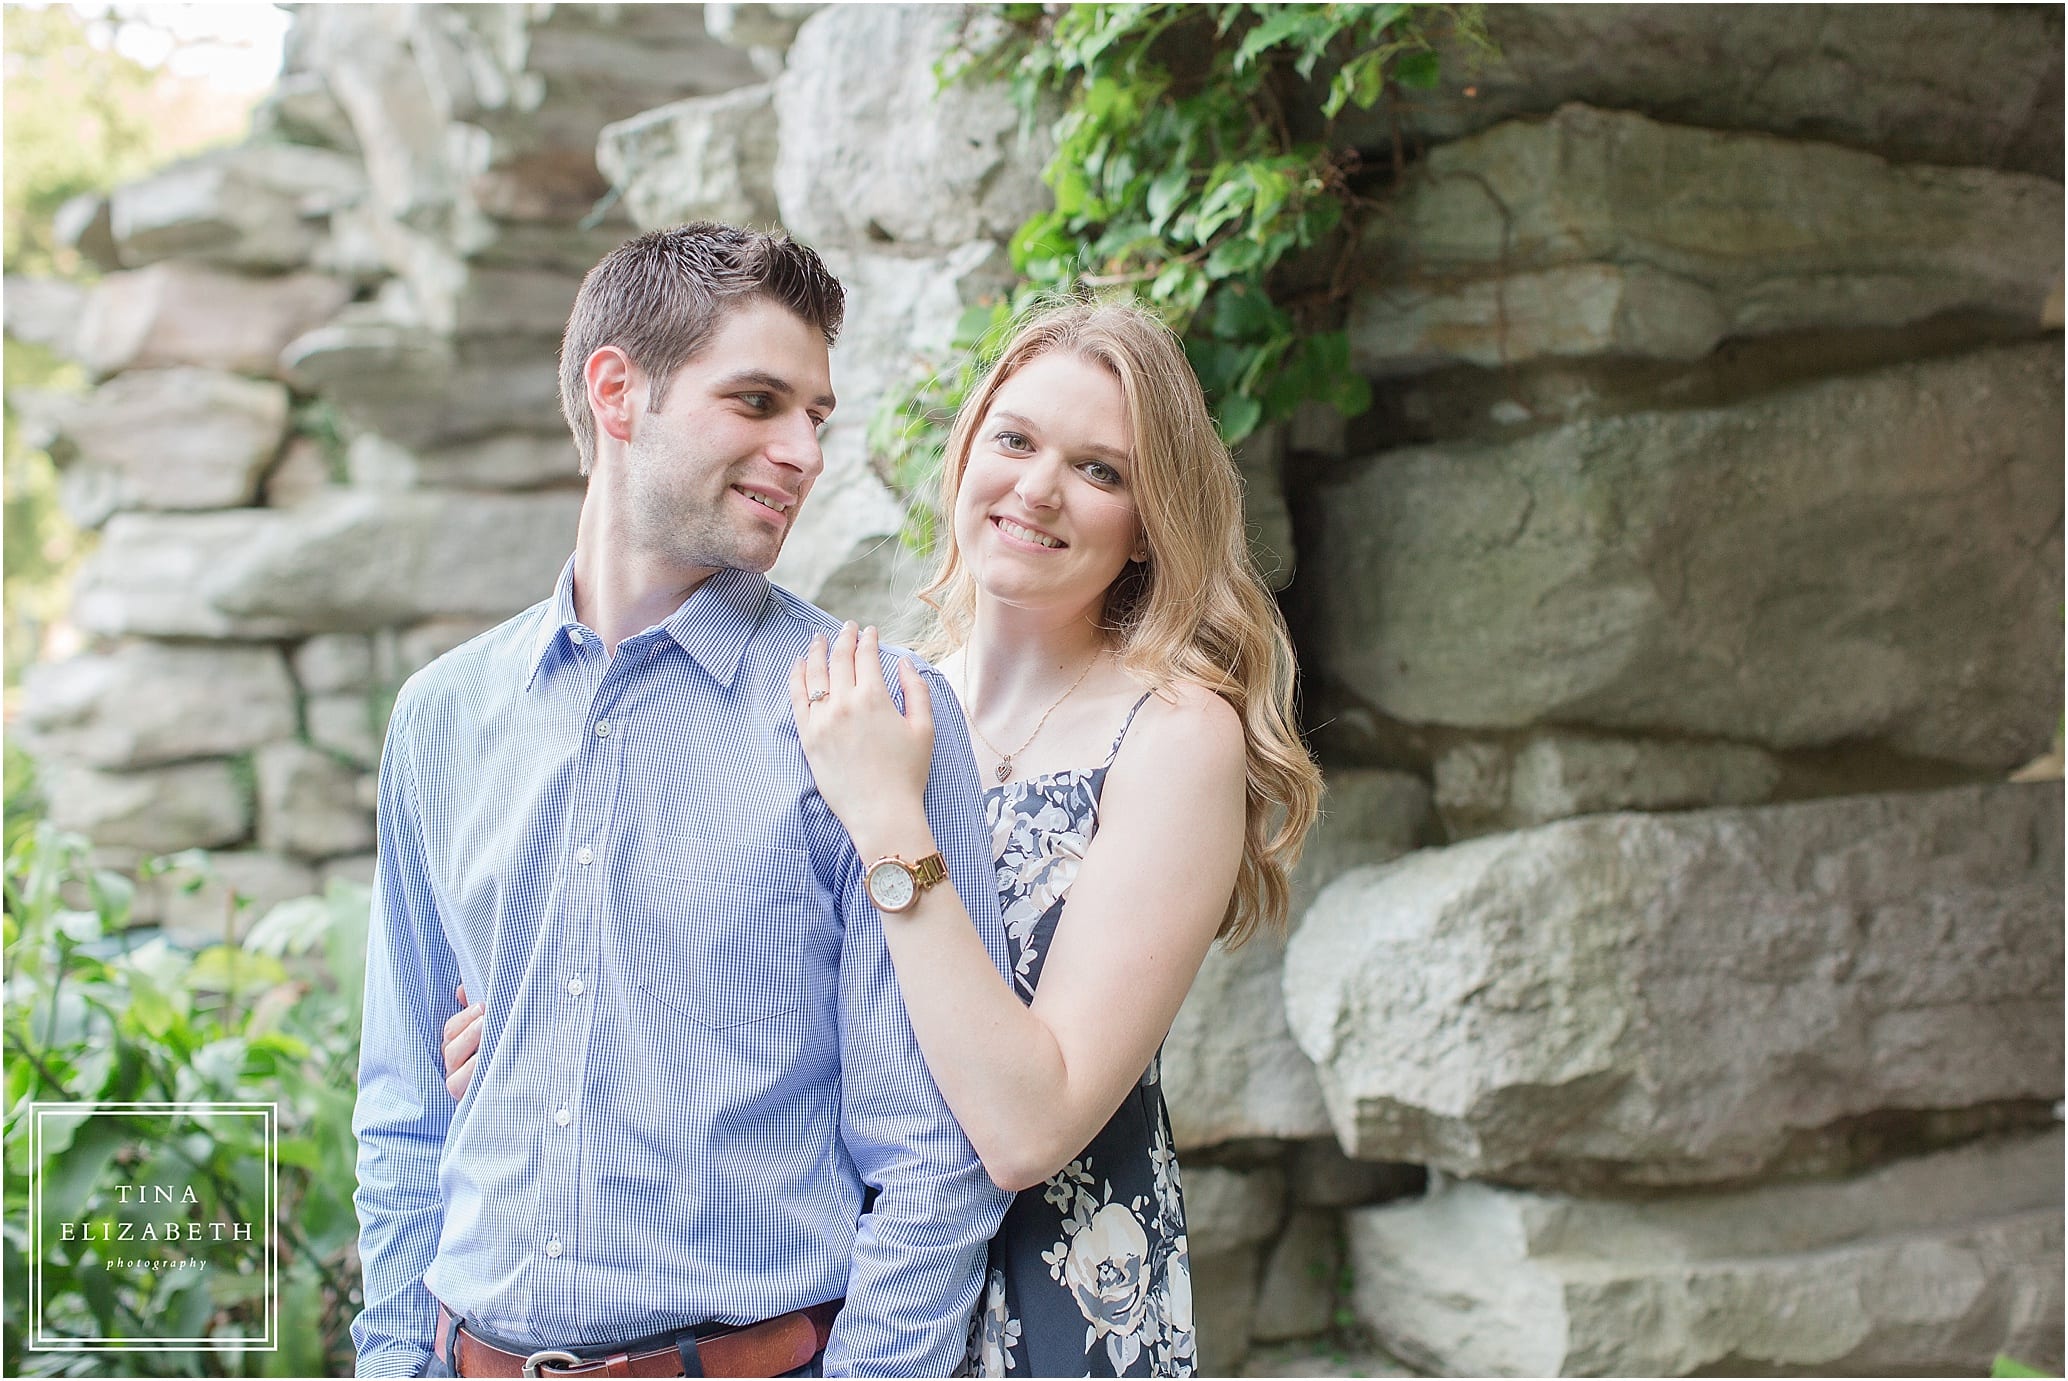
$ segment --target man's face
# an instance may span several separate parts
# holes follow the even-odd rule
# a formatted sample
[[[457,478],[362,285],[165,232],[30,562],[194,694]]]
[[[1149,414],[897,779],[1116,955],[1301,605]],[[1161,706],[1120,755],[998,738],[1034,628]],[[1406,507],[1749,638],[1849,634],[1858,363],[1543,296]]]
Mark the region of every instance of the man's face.
[[[644,406],[635,418],[623,469],[624,512],[639,549],[680,568],[727,568],[764,572],[772,567],[804,501],[824,465],[817,432],[834,408],[827,349],[820,331],[772,300],[752,297],[728,310],[706,346],[677,372],[660,409]]]

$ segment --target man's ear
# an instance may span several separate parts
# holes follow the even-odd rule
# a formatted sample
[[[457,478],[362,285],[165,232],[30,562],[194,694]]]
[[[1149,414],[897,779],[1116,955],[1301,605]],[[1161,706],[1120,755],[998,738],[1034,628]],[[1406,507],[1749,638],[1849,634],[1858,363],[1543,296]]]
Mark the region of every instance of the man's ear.
[[[635,413],[644,396],[643,374],[622,349],[612,345],[605,345],[592,352],[584,366],[584,376],[588,403],[599,431],[622,443],[630,441]]]

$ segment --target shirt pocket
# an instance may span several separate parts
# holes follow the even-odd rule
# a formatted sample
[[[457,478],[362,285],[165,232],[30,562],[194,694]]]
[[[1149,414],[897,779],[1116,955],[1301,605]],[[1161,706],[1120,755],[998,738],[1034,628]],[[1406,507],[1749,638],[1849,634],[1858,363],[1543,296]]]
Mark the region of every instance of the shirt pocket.
[[[630,937],[635,986],[663,1005],[702,1026],[719,1030],[772,1019],[797,1011],[805,1001],[804,941],[816,918],[818,905],[807,854],[787,849],[766,850],[766,869],[742,873],[691,848],[654,868],[655,905],[635,923]]]

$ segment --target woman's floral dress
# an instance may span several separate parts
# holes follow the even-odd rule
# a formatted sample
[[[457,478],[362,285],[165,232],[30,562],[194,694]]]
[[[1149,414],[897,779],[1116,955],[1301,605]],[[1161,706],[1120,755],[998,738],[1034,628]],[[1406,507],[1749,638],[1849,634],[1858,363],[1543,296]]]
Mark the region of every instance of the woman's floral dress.
[[[1111,1119],[1078,1156],[1045,1183],[1018,1193],[990,1246],[987,1285],[973,1324],[967,1368],[971,1374],[990,1377],[1191,1376],[1196,1348],[1183,1202],[1157,1060],[1153,1061]],[[1108,770],[1144,697],[1131,710],[1103,766],[1050,774],[990,789],[985,796],[1015,985],[1022,999],[1031,1003],[1049,945],[1097,821],[1098,802]]]

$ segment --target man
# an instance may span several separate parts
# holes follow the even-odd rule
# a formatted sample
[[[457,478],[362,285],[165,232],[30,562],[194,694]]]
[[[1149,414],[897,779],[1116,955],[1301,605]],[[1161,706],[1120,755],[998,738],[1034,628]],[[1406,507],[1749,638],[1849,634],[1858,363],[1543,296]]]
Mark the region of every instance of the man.
[[[843,317],[843,291],[812,252],[778,237],[702,223],[641,236],[608,255],[585,279],[562,342],[562,399],[589,481],[573,555],[551,599],[443,657],[411,679],[396,702],[380,769],[380,841],[357,1115],[365,1309],[353,1326],[361,1374],[504,1374],[577,1362],[614,1374],[767,1375],[821,1362],[826,1374],[944,1376],[960,1357],[989,1239],[1008,1201],[989,1181],[926,1073],[899,999],[878,912],[947,874],[1003,969],[1004,945],[973,763],[953,694],[927,669],[939,734],[926,806],[942,855],[868,870],[812,786],[786,695],[790,665],[833,620],[764,579],[823,465],[817,434],[834,405],[827,354]],[[472,1087],[457,1105],[447,1096],[438,1041],[460,982],[486,1009]]]

